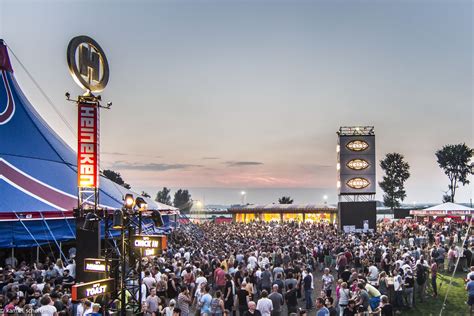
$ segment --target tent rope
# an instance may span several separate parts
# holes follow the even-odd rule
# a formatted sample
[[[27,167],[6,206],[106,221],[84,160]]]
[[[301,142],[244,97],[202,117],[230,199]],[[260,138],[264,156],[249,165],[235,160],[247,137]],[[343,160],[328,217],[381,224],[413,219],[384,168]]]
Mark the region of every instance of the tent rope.
[[[54,104],[52,101],[41,87],[28,70],[20,60],[8,44],[6,44],[7,47],[24,71],[43,96],[56,113],[74,136],[77,136],[76,132]]]
[[[60,255],[64,260],[65,263],[67,260],[67,259],[62,250],[54,235],[49,226],[47,222],[42,213],[40,213],[43,221],[48,229],[51,236],[52,236],[55,243],[59,250],[60,254]]]
[[[449,292],[452,286],[452,282],[454,277],[457,270],[458,265],[460,261],[461,255],[459,254],[452,274],[450,280],[444,299],[443,304],[440,311],[439,316],[442,316],[443,312],[446,307],[447,297],[448,299]],[[472,216],[471,214],[469,225],[467,229],[466,233],[464,237],[461,249],[463,248],[470,233],[471,226],[472,222]]]
[[[73,237],[76,238],[76,234],[71,227],[66,216],[65,215],[63,211],[61,211],[61,212],[68,227]]]
[[[33,240],[41,250],[45,255],[47,253],[44,251],[39,243],[31,232],[19,216],[15,211],[14,213],[15,215],[24,228],[29,234]]]

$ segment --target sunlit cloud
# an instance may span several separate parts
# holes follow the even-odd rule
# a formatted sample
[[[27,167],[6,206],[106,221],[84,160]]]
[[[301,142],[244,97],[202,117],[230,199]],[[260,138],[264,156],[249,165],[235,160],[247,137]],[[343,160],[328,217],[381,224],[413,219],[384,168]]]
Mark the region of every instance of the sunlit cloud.
[[[112,169],[123,170],[132,170],[149,171],[160,172],[160,171],[188,169],[193,168],[198,168],[202,167],[201,165],[189,164],[177,164],[155,163],[135,163],[121,162],[117,162],[112,164]]]
[[[261,162],[249,161],[228,161],[226,162],[227,166],[231,167],[246,166],[254,166],[261,165],[265,164]]]

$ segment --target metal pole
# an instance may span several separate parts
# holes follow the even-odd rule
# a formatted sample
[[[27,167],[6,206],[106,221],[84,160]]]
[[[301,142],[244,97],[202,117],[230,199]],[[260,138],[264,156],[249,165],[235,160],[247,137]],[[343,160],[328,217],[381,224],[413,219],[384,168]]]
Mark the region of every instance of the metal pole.
[[[139,299],[139,312],[141,315],[142,307],[142,262],[141,264],[142,258],[142,248],[140,248],[139,251],[140,256],[138,262],[138,273]],[[138,231],[140,236],[142,233],[142,213],[139,209],[138,213],[139,217],[139,226]]]
[[[121,288],[121,315],[124,316],[126,315],[126,280],[125,282],[126,276],[126,260],[125,256],[126,252],[125,241],[125,230],[127,218],[125,215],[125,212],[122,213],[123,219],[123,224],[121,230],[121,258],[122,262],[121,269]]]
[[[39,260],[39,246],[37,246],[36,249],[37,250],[36,253],[36,261],[38,264]]]

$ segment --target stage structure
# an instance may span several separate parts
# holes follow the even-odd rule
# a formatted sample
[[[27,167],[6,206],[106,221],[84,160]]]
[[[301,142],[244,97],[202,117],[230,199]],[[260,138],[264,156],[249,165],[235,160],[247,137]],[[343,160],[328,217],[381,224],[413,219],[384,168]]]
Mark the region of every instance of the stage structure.
[[[130,312],[134,315],[142,315],[141,301],[145,294],[141,289],[141,258],[144,252],[148,254],[159,254],[166,246],[166,236],[158,236],[142,235],[143,222],[141,218],[145,215],[152,219],[157,227],[163,226],[163,221],[158,211],[148,212],[145,200],[139,196],[135,198],[132,194],[125,194],[123,208],[112,211],[99,205],[99,189],[100,163],[99,146],[100,142],[99,113],[101,108],[110,109],[110,102],[105,106],[101,106],[101,96],[94,94],[104,90],[109,78],[109,66],[104,52],[96,41],[86,36],[77,36],[70,41],[67,51],[67,59],[71,75],[79,86],[86,91],[75,100],[66,92],[66,99],[76,103],[78,108],[78,135],[77,168],[78,206],[74,213],[76,220],[77,252],[76,262],[78,284],[73,287],[73,301],[88,297],[105,296],[105,302],[109,301],[106,296],[111,295],[111,300],[120,300],[120,315],[125,315]],[[104,241],[102,250],[101,229],[102,223],[104,227]]]
[[[376,204],[375,200],[376,186],[376,167],[375,134],[373,126],[352,126],[350,127],[341,127],[337,133],[338,137],[337,152],[337,164],[338,178],[337,185],[339,197],[338,212],[339,225],[340,229],[347,231],[375,229],[376,213]]]

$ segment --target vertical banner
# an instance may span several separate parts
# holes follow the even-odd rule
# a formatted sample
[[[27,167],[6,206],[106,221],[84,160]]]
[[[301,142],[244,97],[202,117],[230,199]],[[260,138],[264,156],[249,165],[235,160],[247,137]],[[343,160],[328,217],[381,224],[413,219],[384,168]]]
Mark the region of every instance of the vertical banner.
[[[96,104],[80,103],[78,105],[78,187],[87,188],[98,188],[99,184],[99,109]]]

